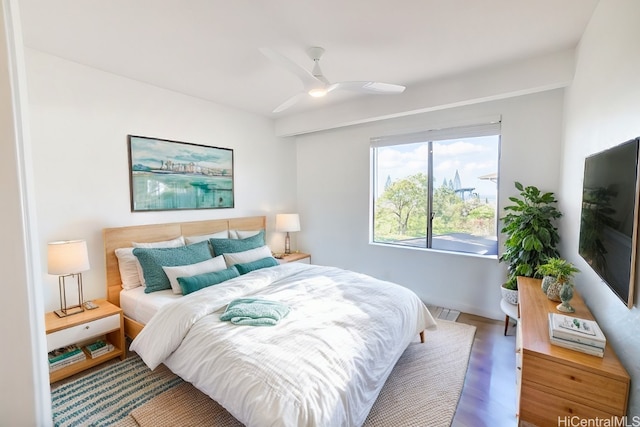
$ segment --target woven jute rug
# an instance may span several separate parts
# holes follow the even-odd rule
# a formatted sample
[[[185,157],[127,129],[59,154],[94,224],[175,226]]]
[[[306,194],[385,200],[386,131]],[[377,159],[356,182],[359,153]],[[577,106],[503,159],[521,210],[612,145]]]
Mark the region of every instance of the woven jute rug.
[[[418,342],[411,343],[398,362],[383,388],[364,425],[368,427],[409,427],[450,426],[464,382],[475,331],[475,326],[439,320],[437,330],[427,332],[425,345]],[[205,426],[228,427],[243,426],[217,403],[187,383],[182,383],[155,397],[131,412],[130,416],[120,422],[117,427]]]

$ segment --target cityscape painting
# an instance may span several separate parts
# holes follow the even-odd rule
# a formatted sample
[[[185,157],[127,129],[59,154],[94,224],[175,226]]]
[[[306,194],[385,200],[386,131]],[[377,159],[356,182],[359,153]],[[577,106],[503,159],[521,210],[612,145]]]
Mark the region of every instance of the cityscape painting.
[[[131,208],[132,212],[170,210],[228,208],[234,208],[233,150],[168,140],[128,135]]]

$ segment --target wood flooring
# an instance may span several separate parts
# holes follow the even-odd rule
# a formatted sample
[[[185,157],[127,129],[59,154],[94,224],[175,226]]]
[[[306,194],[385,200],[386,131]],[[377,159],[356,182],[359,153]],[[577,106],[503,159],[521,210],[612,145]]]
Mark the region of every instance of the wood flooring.
[[[463,389],[451,427],[516,427],[515,340],[515,326],[512,322],[508,329],[507,336],[504,335],[504,321],[499,321],[462,313],[456,322],[474,325],[477,328]]]

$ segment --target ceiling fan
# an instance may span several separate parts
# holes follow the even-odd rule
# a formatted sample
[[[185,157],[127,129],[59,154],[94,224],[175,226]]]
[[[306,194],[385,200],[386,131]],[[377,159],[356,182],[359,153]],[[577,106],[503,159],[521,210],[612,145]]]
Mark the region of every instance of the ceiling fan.
[[[275,63],[295,74],[302,82],[304,86],[304,90],[290,98],[273,110],[274,114],[280,112],[292,106],[306,96],[317,97],[323,97],[328,93],[335,90],[346,90],[363,93],[376,94],[397,94],[401,93],[405,90],[405,86],[393,84],[370,81],[350,81],[331,83],[323,74],[320,68],[319,61],[325,51],[322,47],[311,47],[307,49],[308,56],[315,62],[311,72],[297,64],[285,56],[269,48],[259,48],[264,55]]]

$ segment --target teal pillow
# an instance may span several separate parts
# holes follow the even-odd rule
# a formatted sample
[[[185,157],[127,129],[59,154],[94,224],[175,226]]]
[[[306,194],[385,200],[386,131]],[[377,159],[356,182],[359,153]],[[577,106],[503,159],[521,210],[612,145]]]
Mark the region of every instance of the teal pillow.
[[[213,238],[209,239],[215,256],[221,255],[225,253],[233,253],[246,251],[251,249],[255,249],[265,245],[265,241],[264,230],[261,230],[258,234],[244,239],[219,239]]]
[[[272,257],[266,257],[261,259],[247,263],[233,265],[235,266],[241,275],[256,270],[275,266],[279,265],[278,261]]]
[[[193,264],[213,258],[207,241],[203,241],[195,244],[172,248],[137,248],[133,249],[133,253],[137,258],[142,268],[145,281],[145,293],[150,293],[166,289],[171,289],[169,279],[162,268],[163,266],[170,267]]]
[[[224,270],[213,272],[205,273],[198,275],[187,277],[178,277],[177,280],[182,290],[183,295],[185,295],[207,287],[221,283],[227,280],[231,279],[240,275],[237,269],[233,266],[232,266]]]

